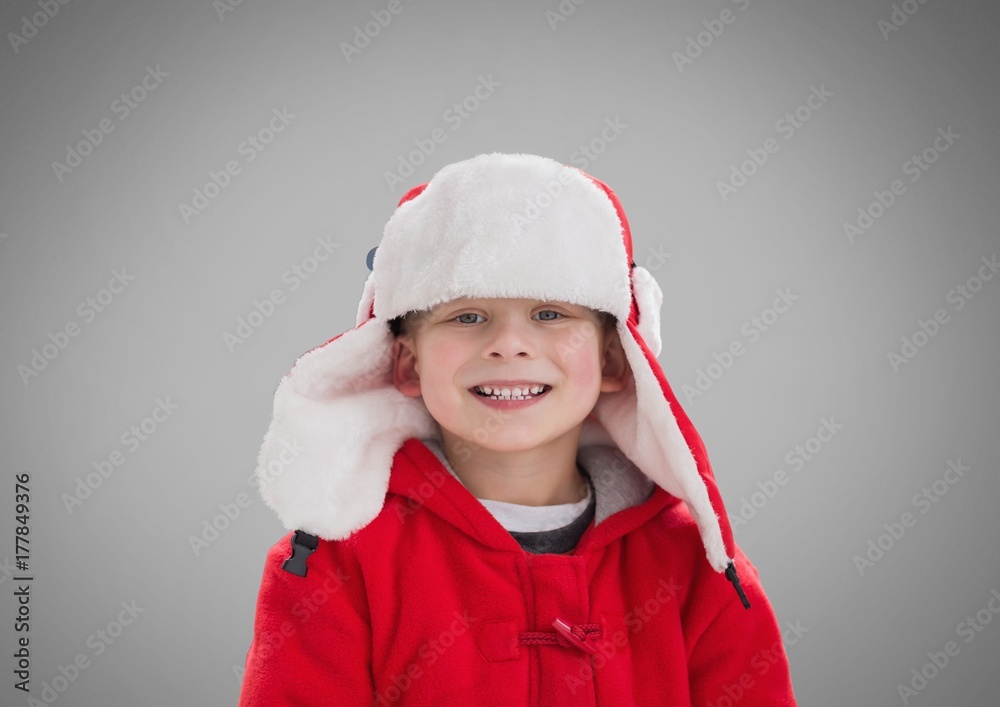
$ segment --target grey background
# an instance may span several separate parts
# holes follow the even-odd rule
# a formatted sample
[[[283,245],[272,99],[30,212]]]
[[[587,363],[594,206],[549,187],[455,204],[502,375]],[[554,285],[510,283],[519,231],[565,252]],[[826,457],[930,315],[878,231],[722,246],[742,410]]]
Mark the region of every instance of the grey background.
[[[77,706],[236,703],[265,553],[285,531],[248,482],[270,415],[273,389],[298,355],[353,326],[370,250],[401,194],[449,163],[490,151],[538,153],[581,166],[616,189],[631,220],[637,261],[650,269],[664,290],[662,365],[706,443],[731,517],[780,468],[790,478],[735,535],[758,569],[781,623],[797,621],[809,631],[788,650],[797,695],[803,705],[897,705],[897,689],[952,639],[961,649],[910,705],[998,705],[999,616],[966,644],[956,630],[1000,589],[997,543],[1000,278],[992,279],[958,312],[946,297],[1000,249],[997,228],[997,8],[989,3],[929,1],[885,38],[877,22],[890,19],[894,3],[755,0],[743,3],[584,2],[553,29],[547,16],[559,2],[402,2],[402,11],[348,63],[340,46],[388,3],[243,2],[221,17],[211,2],[68,2],[15,51],[9,36],[40,10],[38,3],[16,0],[0,9],[0,137],[0,291],[4,464],[0,590],[2,704],[27,703],[14,686],[14,474],[30,472],[32,696],[81,653],[91,661],[53,704]],[[852,245],[842,227],[897,178],[907,191]],[[771,136],[781,148],[725,202],[715,184]],[[230,351],[222,338],[276,287],[286,298],[246,342]],[[178,209],[232,159],[243,171],[187,225]],[[105,117],[116,127],[62,182],[51,166]],[[907,510],[917,521],[862,577],[853,560]],[[951,318],[898,373],[887,358],[941,307]],[[63,497],[116,448],[125,462],[70,514]],[[18,370],[71,321],[81,332],[27,385]],[[914,183],[901,170],[948,125],[961,137]],[[251,163],[237,151],[242,140],[265,127],[276,107],[296,116]],[[737,340],[746,353],[690,403],[681,391]],[[958,459],[971,469],[924,515],[911,500]],[[179,407],[133,452],[119,438],[168,396]],[[734,20],[681,72],[673,56],[728,7]],[[250,503],[197,557],[189,540],[243,492]],[[135,279],[89,324],[77,310],[121,268]],[[831,416],[844,427],[798,472],[785,459]],[[336,252],[297,290],[281,278],[327,235]],[[742,328],[786,288],[800,299],[753,343]],[[821,86],[833,94],[787,141],[774,124]],[[438,127],[448,138],[393,189],[384,177]],[[118,616],[123,600],[145,609],[100,656],[86,641]],[[124,121],[111,105],[158,65],[167,75]],[[459,127],[443,115],[489,75],[500,85]],[[615,119],[627,126],[586,166],[573,154]]]

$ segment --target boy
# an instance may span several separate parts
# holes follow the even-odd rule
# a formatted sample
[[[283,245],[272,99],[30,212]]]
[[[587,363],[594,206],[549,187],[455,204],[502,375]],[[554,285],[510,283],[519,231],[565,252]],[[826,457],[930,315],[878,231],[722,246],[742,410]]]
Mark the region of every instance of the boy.
[[[290,532],[268,552],[239,705],[614,705],[783,706],[796,705],[779,628],[752,564],[735,544],[702,442],[672,392],[658,363],[661,291],[648,272],[633,262],[629,225],[615,193],[598,179],[545,157],[493,153],[447,166],[403,197],[377,248],[353,328],[302,356],[275,391],[274,417],[259,454],[257,473],[262,495]]]

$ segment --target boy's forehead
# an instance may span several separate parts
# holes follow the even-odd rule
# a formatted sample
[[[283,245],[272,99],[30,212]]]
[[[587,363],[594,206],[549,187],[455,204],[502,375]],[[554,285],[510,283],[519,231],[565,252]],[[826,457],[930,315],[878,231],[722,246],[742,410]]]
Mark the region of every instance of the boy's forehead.
[[[480,306],[485,307],[508,306],[532,306],[540,304],[556,304],[583,309],[587,309],[585,306],[559,300],[542,300],[527,298],[487,298],[461,297],[438,304],[430,310],[432,311],[459,306]]]

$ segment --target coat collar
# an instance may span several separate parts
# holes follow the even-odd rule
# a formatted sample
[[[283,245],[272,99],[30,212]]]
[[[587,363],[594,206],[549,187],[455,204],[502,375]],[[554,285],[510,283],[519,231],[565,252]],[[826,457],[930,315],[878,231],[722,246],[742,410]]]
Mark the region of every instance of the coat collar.
[[[495,549],[522,552],[520,545],[458,479],[450,469],[435,439],[408,438],[396,454],[389,482],[388,494],[397,496],[397,503],[387,503],[382,512],[397,515],[402,519],[423,510],[431,512],[478,541]],[[578,459],[590,475],[597,491],[597,505],[594,523],[584,534],[575,550],[568,554],[578,554],[607,545],[640,526],[665,509],[681,503],[678,499],[650,481],[615,448],[606,446],[581,447]]]

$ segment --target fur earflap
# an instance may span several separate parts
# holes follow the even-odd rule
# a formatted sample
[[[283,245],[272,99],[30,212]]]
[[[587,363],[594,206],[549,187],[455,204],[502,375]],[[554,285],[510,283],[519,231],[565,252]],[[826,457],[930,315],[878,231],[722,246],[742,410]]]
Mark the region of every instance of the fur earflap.
[[[658,357],[662,349],[660,321],[663,298],[662,290],[657,282],[647,270],[641,266],[635,265],[632,270],[633,293],[637,304],[638,312],[638,331],[654,356]]]
[[[328,540],[343,539],[372,520],[382,508],[387,490],[393,456],[405,439],[437,436],[438,428],[420,399],[405,396],[394,387],[391,377],[392,335],[386,322],[371,319],[300,357],[275,392],[273,417],[258,457],[257,478],[263,500],[275,511],[286,528],[302,530]]]

